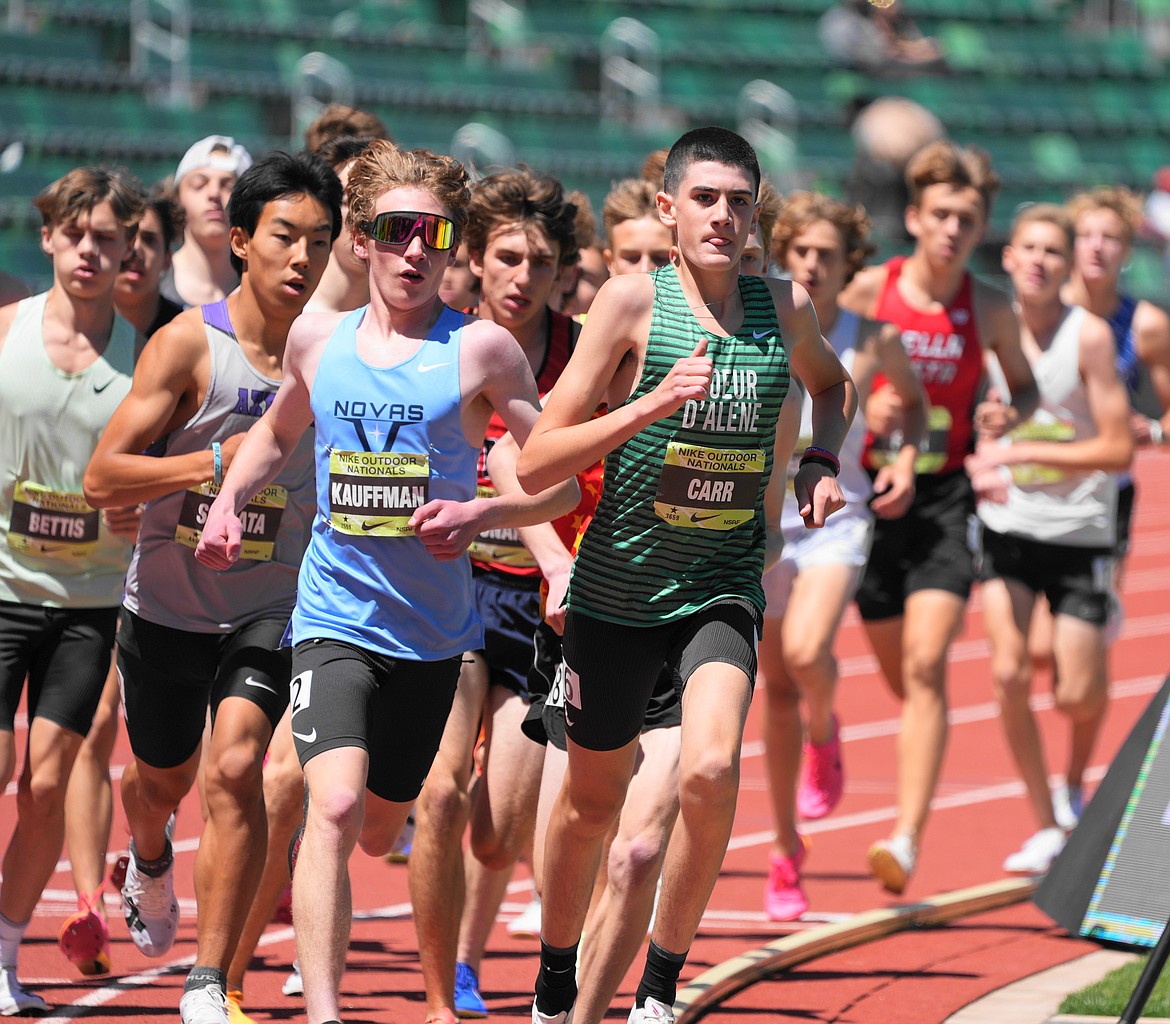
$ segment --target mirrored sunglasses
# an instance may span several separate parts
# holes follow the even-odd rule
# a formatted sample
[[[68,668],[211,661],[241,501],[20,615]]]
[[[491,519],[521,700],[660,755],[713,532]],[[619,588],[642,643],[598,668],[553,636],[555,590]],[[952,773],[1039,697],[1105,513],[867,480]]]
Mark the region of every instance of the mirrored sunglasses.
[[[392,245],[405,245],[417,234],[421,233],[423,240],[428,247],[441,251],[449,250],[453,246],[455,238],[455,226],[451,219],[437,214],[406,211],[381,212],[373,220],[361,222],[360,228],[368,237],[380,243]]]

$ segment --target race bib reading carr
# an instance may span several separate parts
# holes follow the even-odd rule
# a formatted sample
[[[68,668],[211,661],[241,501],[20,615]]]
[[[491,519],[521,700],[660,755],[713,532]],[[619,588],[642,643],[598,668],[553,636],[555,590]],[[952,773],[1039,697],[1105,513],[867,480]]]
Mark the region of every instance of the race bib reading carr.
[[[273,556],[275,540],[287,501],[287,489],[277,485],[269,485],[251,499],[240,513],[242,528],[240,559],[270,562]],[[211,505],[221,489],[212,482],[206,482],[185,492],[175,535],[175,541],[191,548],[197,547]]]
[[[7,540],[9,547],[22,554],[50,558],[71,560],[84,558],[96,548],[99,537],[99,513],[90,507],[81,493],[61,492],[31,481],[24,481],[16,484]]]
[[[341,533],[356,536],[393,537],[413,536],[414,532],[409,523],[412,513],[429,500],[429,456],[424,453],[394,452],[359,452],[334,450],[330,453],[329,504],[332,526]]]
[[[765,463],[765,452],[760,449],[717,449],[672,441],[667,447],[654,508],[659,518],[676,527],[715,530],[730,530],[754,519]]]

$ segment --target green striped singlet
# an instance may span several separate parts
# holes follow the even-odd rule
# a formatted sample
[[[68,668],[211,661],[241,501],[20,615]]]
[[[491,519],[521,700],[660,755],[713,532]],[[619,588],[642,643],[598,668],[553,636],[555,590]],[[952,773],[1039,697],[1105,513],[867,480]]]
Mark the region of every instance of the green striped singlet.
[[[574,565],[568,601],[570,609],[601,619],[636,626],[647,626],[685,617],[722,598],[744,598],[763,610],[762,571],[765,539],[763,497],[771,472],[777,419],[789,385],[789,367],[768,285],[760,278],[740,276],[739,288],[745,312],[744,322],[735,336],[725,337],[706,332],[689,309],[673,264],[653,273],[655,296],[644,370],[629,402],[654,390],[678,359],[690,355],[703,336],[715,365],[708,400],[688,400],[679,411],[648,426],[606,456],[603,495]]]

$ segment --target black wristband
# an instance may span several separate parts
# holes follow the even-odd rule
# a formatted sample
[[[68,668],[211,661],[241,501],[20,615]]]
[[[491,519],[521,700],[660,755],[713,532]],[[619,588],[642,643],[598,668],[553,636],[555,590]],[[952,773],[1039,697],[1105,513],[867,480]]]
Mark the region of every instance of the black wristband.
[[[820,465],[830,470],[835,477],[839,475],[839,464],[827,457],[816,454],[806,454],[800,458],[799,463],[800,466],[810,463]]]

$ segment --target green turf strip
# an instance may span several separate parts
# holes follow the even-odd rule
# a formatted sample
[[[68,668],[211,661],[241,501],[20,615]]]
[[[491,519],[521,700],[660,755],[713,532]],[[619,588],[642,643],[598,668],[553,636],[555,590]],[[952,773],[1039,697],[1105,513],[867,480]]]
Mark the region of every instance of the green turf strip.
[[[1100,980],[1066,997],[1060,1007],[1060,1014],[1102,1016],[1116,1020],[1124,1010],[1136,986],[1147,957],[1116,969]],[[1170,1017],[1170,969],[1163,971],[1142,1013],[1143,1017]]]

